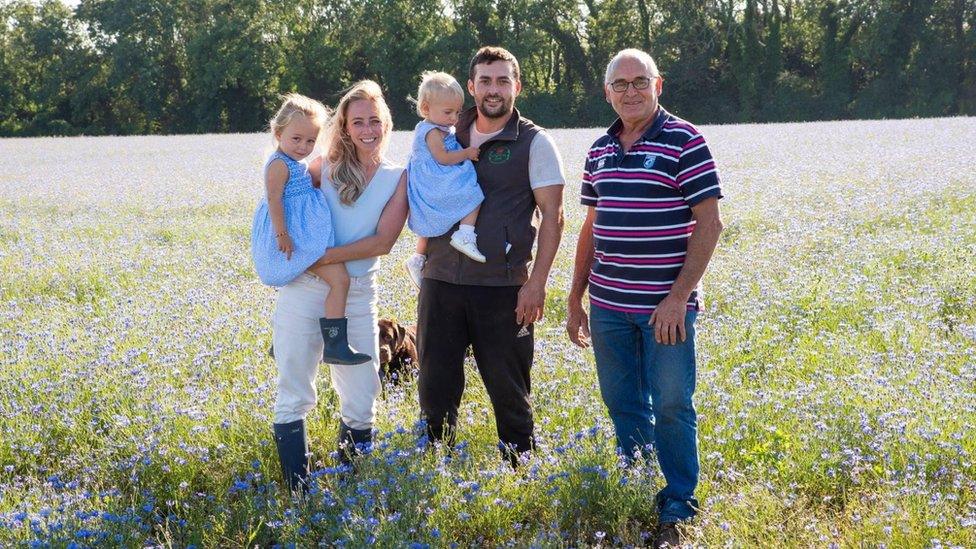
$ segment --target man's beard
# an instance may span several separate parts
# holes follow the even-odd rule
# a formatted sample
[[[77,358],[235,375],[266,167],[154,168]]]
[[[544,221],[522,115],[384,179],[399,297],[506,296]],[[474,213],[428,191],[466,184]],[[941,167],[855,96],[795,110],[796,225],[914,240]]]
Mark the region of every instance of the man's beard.
[[[490,109],[486,104],[488,97],[485,97],[478,105],[478,113],[485,117],[492,119],[496,119],[504,117],[510,114],[513,109],[514,98],[510,98],[506,99],[497,95],[502,101],[497,110],[488,110]]]

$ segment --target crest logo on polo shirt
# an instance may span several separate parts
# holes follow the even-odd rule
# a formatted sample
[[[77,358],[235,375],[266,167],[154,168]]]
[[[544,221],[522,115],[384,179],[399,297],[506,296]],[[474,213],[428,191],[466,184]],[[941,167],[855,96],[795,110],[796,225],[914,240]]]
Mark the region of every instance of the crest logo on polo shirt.
[[[645,159],[642,166],[646,169],[651,169],[654,165],[656,158],[657,157],[653,155],[649,155],[645,157]]]
[[[493,164],[500,164],[509,160],[511,156],[511,151],[506,145],[500,145],[491,148],[488,153],[488,161]]]

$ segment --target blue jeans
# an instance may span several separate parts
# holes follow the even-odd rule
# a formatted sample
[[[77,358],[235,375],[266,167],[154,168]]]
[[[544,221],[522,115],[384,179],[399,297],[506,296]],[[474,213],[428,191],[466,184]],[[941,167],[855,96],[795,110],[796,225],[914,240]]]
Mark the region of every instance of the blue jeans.
[[[656,495],[660,521],[674,522],[690,518],[695,515],[699,503],[693,498],[699,475],[697,440],[697,417],[692,398],[695,387],[696,369],[694,340],[696,311],[688,311],[685,318],[686,340],[673,345],[659,344],[655,341],[653,327],[648,324],[651,315],[619,312],[592,305],[590,319],[590,329],[601,393],[615,427],[618,443],[628,457],[634,457],[635,446],[646,456],[651,448],[655,450],[667,485]]]

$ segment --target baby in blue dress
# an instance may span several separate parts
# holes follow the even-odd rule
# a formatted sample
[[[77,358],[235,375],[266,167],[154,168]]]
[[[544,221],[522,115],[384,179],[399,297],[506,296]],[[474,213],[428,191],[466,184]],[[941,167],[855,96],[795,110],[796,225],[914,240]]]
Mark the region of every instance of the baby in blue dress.
[[[405,264],[414,283],[419,287],[426,251],[426,237],[441,236],[459,222],[459,228],[452,234],[450,243],[454,248],[474,260],[483,263],[486,259],[477,247],[475,226],[483,196],[472,161],[478,160],[479,147],[462,148],[456,138],[454,129],[463,106],[464,93],[459,83],[450,75],[442,72],[425,71],[422,76],[417,98],[417,113],[424,118],[415,128],[411,157],[408,166],[409,228],[419,236],[416,252]]]
[[[319,322],[325,345],[322,359],[328,364],[360,364],[371,360],[370,356],[351,349],[348,344],[345,309],[350,279],[344,263],[321,265],[316,263],[334,243],[331,214],[324,196],[314,187],[307,164],[302,161],[311,154],[328,116],[326,108],[319,102],[298,94],[288,94],[269,125],[278,147],[265,164],[266,197],[259,205],[253,217],[251,243],[254,264],[261,281],[270,286],[285,286],[304,272],[309,271],[326,282],[330,289],[325,301],[325,316]]]

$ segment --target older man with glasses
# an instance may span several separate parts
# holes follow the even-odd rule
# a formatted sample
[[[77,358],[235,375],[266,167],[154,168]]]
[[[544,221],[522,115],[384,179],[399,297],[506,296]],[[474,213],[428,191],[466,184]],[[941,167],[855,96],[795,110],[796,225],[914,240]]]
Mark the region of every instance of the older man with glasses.
[[[656,496],[659,520],[654,547],[678,546],[681,542],[676,523],[694,517],[699,505],[693,495],[698,482],[697,418],[692,398],[695,386],[695,319],[703,304],[700,282],[722,231],[718,202],[722,196],[716,169],[705,140],[694,126],[664,110],[658,103],[664,84],[653,59],[643,51],[630,49],[619,52],[608,64],[605,79],[605,97],[619,117],[592,146],[586,158],[580,197],[588,213],[578,238],[574,274],[568,302],[567,332],[574,343],[586,349],[592,341],[601,393],[613,421],[620,449],[631,459],[655,451],[667,485]],[[591,319],[585,313],[581,301],[588,286]]]

